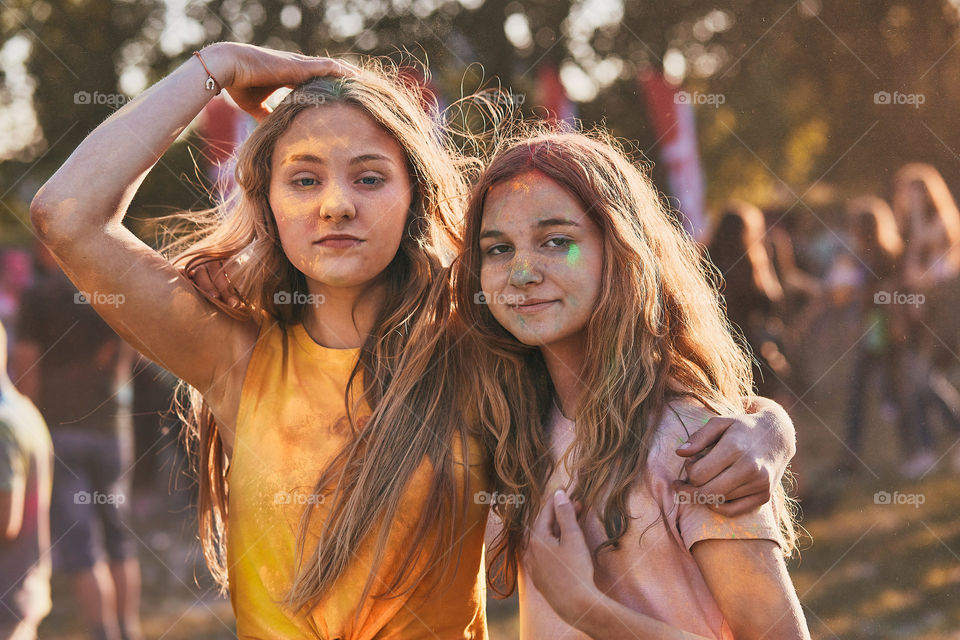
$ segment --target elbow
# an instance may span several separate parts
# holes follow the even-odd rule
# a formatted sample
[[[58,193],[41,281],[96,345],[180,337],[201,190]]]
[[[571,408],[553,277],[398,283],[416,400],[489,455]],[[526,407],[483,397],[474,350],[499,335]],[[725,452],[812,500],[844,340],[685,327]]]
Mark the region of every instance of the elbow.
[[[31,202],[29,210],[31,223],[39,240],[49,249],[56,253],[55,248],[64,242],[75,237],[78,229],[69,229],[70,224],[76,224],[75,214],[76,204],[75,200],[56,197],[48,193],[45,185],[36,195]]]
[[[52,232],[52,221],[54,218],[53,211],[56,205],[45,196],[43,188],[40,189],[31,202],[29,210],[31,223],[39,239],[46,244]]]

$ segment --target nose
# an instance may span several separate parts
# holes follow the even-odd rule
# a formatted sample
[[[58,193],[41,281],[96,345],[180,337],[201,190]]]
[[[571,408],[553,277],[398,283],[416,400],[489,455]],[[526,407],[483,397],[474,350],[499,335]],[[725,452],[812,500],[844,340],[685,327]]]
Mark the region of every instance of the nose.
[[[542,275],[540,270],[536,264],[524,253],[518,251],[510,263],[509,280],[510,285],[520,288],[542,282]]]
[[[354,218],[356,214],[356,208],[347,190],[339,182],[334,180],[329,182],[322,195],[320,214],[323,219],[337,223]]]

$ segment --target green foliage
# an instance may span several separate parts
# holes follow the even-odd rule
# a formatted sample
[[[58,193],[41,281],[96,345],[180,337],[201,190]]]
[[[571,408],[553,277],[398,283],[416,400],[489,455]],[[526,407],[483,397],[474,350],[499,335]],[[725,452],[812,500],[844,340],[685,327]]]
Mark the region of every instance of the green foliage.
[[[239,40],[311,53],[403,55],[405,51],[428,61],[436,83],[449,99],[495,78],[525,98],[522,109],[535,114],[534,71],[541,62],[577,66],[593,77],[592,98],[578,105],[585,124],[603,123],[658,161],[656,144],[635,79],[637,70],[683,56],[685,90],[723,96],[723,104],[697,106],[701,150],[708,177],[708,196],[715,203],[733,195],[788,207],[820,181],[837,187],[826,192],[840,197],[862,189],[882,190],[898,165],[915,159],[933,162],[953,184],[960,179],[957,167],[960,133],[952,124],[960,103],[957,9],[951,0],[877,0],[827,3],[820,0],[682,0],[660,3],[631,0],[599,2],[480,0],[213,0],[188,2],[187,15],[196,28],[198,42],[169,40],[163,29],[189,41],[189,29],[165,23],[164,0],[41,0],[4,2],[0,22],[5,40],[20,33],[33,42],[28,68],[36,82],[34,105],[46,142],[36,157],[0,167],[0,184],[10,185],[29,172],[17,194],[37,187],[111,110],[112,104],[77,104],[81,92],[118,95],[121,71],[139,67],[151,84],[181,62],[199,45],[219,40]],[[137,201],[139,205],[194,206],[202,191],[181,182],[194,173],[187,150],[174,149],[151,175]],[[526,22],[527,38],[508,37],[504,24],[510,16],[513,26]],[[876,92],[890,93],[891,104],[877,103]],[[612,19],[599,19],[612,9]]]

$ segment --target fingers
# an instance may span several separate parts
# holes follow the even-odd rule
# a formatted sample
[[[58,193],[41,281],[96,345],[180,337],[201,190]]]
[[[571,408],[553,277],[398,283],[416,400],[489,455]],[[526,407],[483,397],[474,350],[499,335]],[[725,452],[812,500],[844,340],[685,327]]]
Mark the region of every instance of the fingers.
[[[560,489],[554,494],[555,516],[559,530],[559,545],[578,549],[587,547],[583,531],[577,519],[577,510],[574,504],[570,502],[564,490]]]
[[[560,532],[560,540],[561,544],[572,542],[576,543],[583,540],[583,532],[577,520],[577,514],[574,505],[570,502],[568,497],[563,489],[558,489],[554,495],[553,501],[556,520],[558,524]]]
[[[765,474],[761,471],[759,475],[746,468],[737,469],[731,468],[701,487],[675,480],[672,486],[677,493],[686,496],[682,499],[687,503],[707,506],[716,512],[721,513],[716,507],[733,504],[733,509],[738,511],[742,509],[743,500],[749,500],[754,506],[758,506],[770,500],[773,488],[768,481],[763,480]]]
[[[192,269],[186,274],[196,288],[200,290],[207,297],[213,299],[220,299],[219,294],[208,273],[208,265],[202,264]]]
[[[689,459],[685,461],[683,467],[687,474],[687,479],[690,484],[699,487],[714,479],[729,468],[743,459],[743,454],[730,443],[721,441],[718,445],[709,450],[704,456],[698,459]]]
[[[554,540],[560,537],[557,528],[554,510],[554,500],[551,498],[546,500],[537,517],[531,530],[534,536],[542,541],[549,540]]]
[[[223,300],[230,306],[234,308],[239,307],[239,296],[229,279],[224,263],[221,261],[217,261],[218,268],[215,269],[214,282],[219,294],[219,297]]]
[[[715,512],[726,517],[734,517],[753,512],[766,503],[766,500],[755,494],[755,495],[734,500],[715,505],[710,505],[710,509]]]
[[[292,62],[292,79],[294,84],[319,76],[352,77],[359,74],[359,68],[343,60],[324,57],[307,56],[299,54],[294,54],[294,58],[289,62]]]
[[[315,56],[293,53],[288,55],[290,62],[297,66],[304,79],[317,76],[335,76],[346,77],[353,76],[360,72],[360,68],[342,59],[319,56]]]
[[[716,444],[727,428],[735,422],[734,418],[720,417],[711,417],[702,428],[697,431],[682,445],[676,450],[677,454],[685,457],[694,456],[700,453],[705,449]]]
[[[699,485],[694,484],[701,495],[722,496],[726,501],[744,496],[742,490],[747,490],[748,494],[756,491],[757,488],[768,484],[764,481],[765,471],[762,466],[752,467],[743,459],[739,464],[732,465],[706,482]]]
[[[322,64],[323,73],[314,73],[310,76],[323,75],[331,75],[343,77],[353,77],[360,73],[360,68],[342,59],[324,58],[315,58],[312,60],[319,60]],[[317,64],[319,69],[321,64]]]

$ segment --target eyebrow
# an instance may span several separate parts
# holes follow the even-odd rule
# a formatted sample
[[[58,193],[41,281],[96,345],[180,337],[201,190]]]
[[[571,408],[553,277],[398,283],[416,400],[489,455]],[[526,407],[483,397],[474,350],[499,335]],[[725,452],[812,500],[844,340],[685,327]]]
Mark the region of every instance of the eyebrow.
[[[554,226],[564,226],[579,227],[580,225],[573,220],[566,218],[550,218],[541,220],[536,223],[535,227],[539,229]],[[505,234],[497,229],[489,229],[481,231],[479,238],[480,240],[491,237],[501,237]]]
[[[384,154],[374,153],[370,153],[357,156],[351,159],[348,164],[350,166],[372,161],[386,161],[391,163],[394,161]],[[318,164],[325,164],[324,158],[311,154],[296,154],[288,157],[285,161],[285,165],[297,162],[308,162]]]

